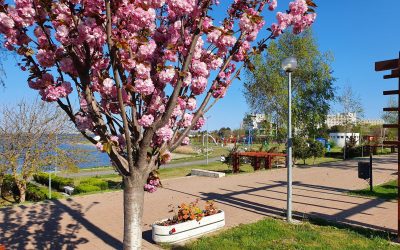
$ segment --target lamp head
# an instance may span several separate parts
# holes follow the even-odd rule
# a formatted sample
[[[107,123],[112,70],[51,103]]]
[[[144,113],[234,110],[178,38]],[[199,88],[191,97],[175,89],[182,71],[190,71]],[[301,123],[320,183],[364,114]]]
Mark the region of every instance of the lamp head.
[[[289,57],[287,58],[282,61],[282,65],[281,65],[283,70],[286,72],[294,72],[292,71],[296,70],[297,66],[297,59],[294,57]]]

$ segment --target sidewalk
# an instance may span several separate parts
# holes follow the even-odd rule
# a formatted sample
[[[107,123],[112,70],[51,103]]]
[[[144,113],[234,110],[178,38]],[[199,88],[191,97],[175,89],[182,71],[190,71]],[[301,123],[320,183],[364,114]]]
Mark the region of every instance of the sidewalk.
[[[122,244],[123,221],[122,214],[122,191],[78,197],[52,202],[0,209],[0,241],[11,249],[61,249],[73,248],[82,249],[120,249]],[[188,177],[164,181],[164,188],[153,194],[146,194],[144,218],[144,249],[158,249],[151,242],[151,223],[162,218],[169,217],[169,204],[177,205],[183,202],[189,202],[199,198],[204,200],[213,199],[217,201],[217,205],[226,212],[227,227],[253,222],[268,216],[282,216],[286,207],[286,169],[278,169],[270,171],[262,171],[255,174],[245,174],[216,179],[197,177]],[[395,231],[397,224],[397,204],[380,199],[348,196],[346,191],[367,187],[367,181],[357,179],[357,160],[325,164],[318,167],[298,167],[294,169],[293,209],[299,214],[306,216],[315,216],[363,227]],[[378,184],[396,178],[397,168],[397,155],[381,156],[374,160],[374,183]]]

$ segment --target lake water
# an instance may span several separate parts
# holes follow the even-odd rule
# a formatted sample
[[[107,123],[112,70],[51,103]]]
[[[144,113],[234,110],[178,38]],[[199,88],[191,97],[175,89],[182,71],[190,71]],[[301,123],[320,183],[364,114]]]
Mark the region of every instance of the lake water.
[[[69,149],[78,150],[82,152],[82,157],[84,157],[85,158],[87,162],[79,163],[78,166],[80,168],[88,168],[104,166],[109,166],[111,165],[110,160],[107,154],[99,151],[92,145],[88,144],[69,144],[65,145],[66,144],[59,146],[64,149]]]

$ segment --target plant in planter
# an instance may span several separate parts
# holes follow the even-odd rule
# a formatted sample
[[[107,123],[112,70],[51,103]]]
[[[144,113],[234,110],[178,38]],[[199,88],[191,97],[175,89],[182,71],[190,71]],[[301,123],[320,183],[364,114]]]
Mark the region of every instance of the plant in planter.
[[[223,211],[218,209],[213,201],[207,201],[204,209],[201,209],[198,205],[199,200],[197,200],[188,204],[182,203],[173,217],[169,219],[167,219],[154,223],[152,227],[153,235],[153,240],[158,243],[168,243],[172,244],[184,241],[222,228],[225,224],[225,215]],[[172,212],[175,212],[173,208]]]

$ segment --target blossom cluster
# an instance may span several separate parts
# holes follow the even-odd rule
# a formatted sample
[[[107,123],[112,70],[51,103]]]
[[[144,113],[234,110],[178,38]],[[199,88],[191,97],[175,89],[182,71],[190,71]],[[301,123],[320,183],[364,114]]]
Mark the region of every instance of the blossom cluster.
[[[274,23],[270,26],[274,36],[279,36],[286,29],[290,26],[293,26],[293,31],[296,35],[300,33],[305,29],[311,26],[314,22],[316,18],[316,13],[308,13],[307,15],[308,10],[308,6],[306,0],[296,0],[289,4],[289,12],[287,13],[277,12],[276,16],[278,23]]]
[[[158,188],[162,186],[159,178],[157,173],[155,172],[154,172],[150,173],[150,174],[146,184],[144,186],[144,190],[150,193],[152,193],[156,191],[157,189]]]

